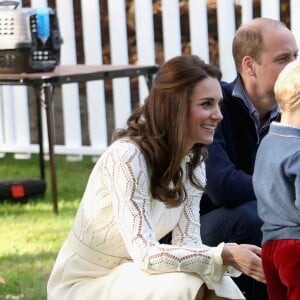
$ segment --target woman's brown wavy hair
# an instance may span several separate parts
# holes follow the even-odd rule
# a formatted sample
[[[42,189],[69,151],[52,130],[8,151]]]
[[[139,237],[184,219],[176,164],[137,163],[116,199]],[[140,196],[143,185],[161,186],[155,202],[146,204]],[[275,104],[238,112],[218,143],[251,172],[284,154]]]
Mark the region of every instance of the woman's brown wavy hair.
[[[187,153],[187,139],[188,135],[187,122],[190,104],[189,98],[196,84],[208,77],[212,77],[221,80],[221,73],[219,69],[213,65],[207,64],[196,55],[185,55],[172,58],[160,66],[159,70],[155,78],[151,89],[144,105],[136,109],[128,119],[127,124],[127,128],[117,130],[113,136],[113,141],[123,137],[128,137],[136,143],[140,147],[144,154],[150,171],[150,189],[153,197],[163,202],[170,207],[174,207],[180,205],[186,198],[186,191],[183,184],[183,171],[181,167],[182,162]],[[187,174],[192,184],[198,188],[204,190],[201,184],[194,174],[194,170],[199,163],[207,158],[207,153],[203,144],[195,144],[189,154],[191,159],[187,166]]]

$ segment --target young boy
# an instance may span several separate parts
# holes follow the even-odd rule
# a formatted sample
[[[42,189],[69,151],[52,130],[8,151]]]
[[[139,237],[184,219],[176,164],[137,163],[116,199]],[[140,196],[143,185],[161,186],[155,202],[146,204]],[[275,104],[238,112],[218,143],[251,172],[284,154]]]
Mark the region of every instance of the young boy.
[[[274,89],[281,113],[281,121],[271,123],[269,132],[260,145],[256,158],[253,179],[254,190],[258,201],[258,213],[263,221],[262,260],[268,288],[269,300],[281,299],[296,300],[300,299],[300,182],[300,61],[294,61],[286,66],[277,78]]]

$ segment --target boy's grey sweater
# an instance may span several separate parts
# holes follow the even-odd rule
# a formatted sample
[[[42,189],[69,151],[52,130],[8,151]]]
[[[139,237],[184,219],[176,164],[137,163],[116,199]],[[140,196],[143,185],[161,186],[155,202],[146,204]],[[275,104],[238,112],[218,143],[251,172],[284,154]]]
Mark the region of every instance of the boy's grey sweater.
[[[270,240],[287,239],[300,239],[300,128],[281,124],[282,123],[273,122],[270,127],[269,133],[262,141],[257,153],[253,177],[253,184],[258,203],[258,213],[264,223],[262,227],[263,235],[263,239],[262,244]]]

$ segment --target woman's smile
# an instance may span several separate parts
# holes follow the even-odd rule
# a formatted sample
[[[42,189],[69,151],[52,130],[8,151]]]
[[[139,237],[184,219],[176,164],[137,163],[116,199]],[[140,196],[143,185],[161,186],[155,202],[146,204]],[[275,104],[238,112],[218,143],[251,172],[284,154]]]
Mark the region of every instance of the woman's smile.
[[[213,143],[213,136],[215,132],[217,125],[219,124],[223,117],[220,110],[220,103],[222,100],[222,94],[220,84],[218,80],[211,77],[207,77],[206,79],[199,82],[194,88],[193,92],[190,97],[190,106],[188,122],[189,150],[195,143],[208,144]]]

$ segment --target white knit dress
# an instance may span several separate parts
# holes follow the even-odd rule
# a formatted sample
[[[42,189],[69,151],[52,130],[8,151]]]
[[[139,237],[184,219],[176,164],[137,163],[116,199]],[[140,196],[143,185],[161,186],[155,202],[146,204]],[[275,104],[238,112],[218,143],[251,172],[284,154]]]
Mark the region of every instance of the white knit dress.
[[[164,204],[152,198],[149,189],[149,175],[144,157],[138,146],[126,139],[122,139],[113,143],[100,158],[92,171],[72,228],[58,255],[49,279],[47,288],[48,300],[165,300],[193,300],[203,282],[218,295],[230,299],[246,299],[228,275],[228,269],[222,265],[221,253],[223,248],[223,243],[216,247],[203,246],[200,236],[199,215],[199,202],[202,194],[185,179],[185,185],[188,195],[187,199],[181,206],[174,208],[166,208]],[[171,231],[173,232],[172,245],[159,244],[158,240]],[[203,163],[196,169],[201,182],[205,185],[205,167]],[[182,165],[184,172],[188,161],[184,161]]]

